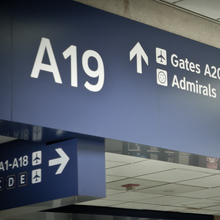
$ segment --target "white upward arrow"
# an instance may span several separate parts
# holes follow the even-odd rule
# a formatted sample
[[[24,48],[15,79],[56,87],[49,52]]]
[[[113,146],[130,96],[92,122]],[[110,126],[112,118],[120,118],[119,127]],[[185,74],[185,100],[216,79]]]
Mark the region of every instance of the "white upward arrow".
[[[69,160],[69,158],[66,154],[62,149],[63,148],[58,148],[54,150],[56,150],[56,151],[60,156],[60,158],[56,158],[56,159],[49,160],[49,166],[53,166],[57,165],[61,164],[60,165],[56,173],[54,174],[56,175],[61,174],[63,171]]]
[[[143,49],[139,42],[132,48],[132,50],[130,52],[130,62],[136,55],[137,59],[136,57],[137,63],[137,72],[141,74],[142,74],[142,57],[143,59],[148,66],[148,57],[144,50]]]

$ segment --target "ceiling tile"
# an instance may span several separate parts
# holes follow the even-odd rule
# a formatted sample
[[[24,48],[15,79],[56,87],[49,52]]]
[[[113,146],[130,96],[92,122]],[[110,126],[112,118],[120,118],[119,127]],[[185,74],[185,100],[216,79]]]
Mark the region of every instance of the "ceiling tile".
[[[215,187],[214,189],[216,190],[220,190],[220,185],[219,187]]]
[[[126,163],[114,161],[106,161],[105,164],[106,169],[114,167],[118,167],[119,166],[127,164]]]
[[[138,200],[137,202],[147,203],[147,204],[164,205],[172,205],[185,203],[191,201],[192,201],[192,199],[183,197],[169,196],[163,196],[161,197],[162,196],[154,198],[143,200]]]
[[[134,177],[138,176],[152,173],[157,172],[163,171],[175,168],[175,164],[170,163],[166,162],[150,160],[145,160],[147,161],[143,161],[131,164],[118,167],[112,168],[106,170],[106,175],[111,175],[129,177]]]
[[[111,182],[106,184],[106,188],[109,189],[116,189],[120,190],[127,191],[125,187],[121,187],[124,185],[129,184],[137,184],[140,185],[135,188],[135,191],[140,189],[147,188],[155,186],[157,186],[161,185],[166,184],[166,183],[154,181],[149,180],[145,180],[134,178],[127,178],[122,180]]]
[[[139,176],[138,178],[151,180],[167,182],[172,183],[181,181],[186,180],[193,179],[201,177],[209,176],[211,174],[206,173],[193,171],[184,169],[173,169],[171,170],[164,171],[162,172],[158,172],[153,174],[149,174],[144,176]]]
[[[126,203],[119,203],[121,204],[110,206],[113,207],[121,208],[134,209],[138,209],[142,210],[144,209],[149,210],[153,210],[168,211],[172,211],[173,207],[167,206],[162,206],[150,204],[137,203],[133,202],[130,202]]]
[[[220,208],[220,205],[216,206],[211,206],[207,208],[204,209],[208,210],[211,210],[219,212]]]
[[[105,154],[105,160],[108,161],[112,161],[112,162],[114,161],[124,163],[132,163],[142,161],[144,161],[149,160],[144,158],[139,157],[135,157],[126,155],[118,154],[107,152]]]
[[[178,1],[179,0],[163,0],[166,2],[170,3],[174,3]]]
[[[207,199],[193,199],[195,200],[185,202],[182,204],[180,205],[186,208],[192,208],[197,209],[206,208],[214,206],[220,205],[219,202]]]
[[[113,176],[109,175],[107,176],[106,177],[106,183],[111,182],[117,181],[118,180],[124,179],[127,177]]]
[[[200,178],[192,180],[184,181],[180,182],[180,184],[198,186],[211,188],[214,187],[220,187],[220,175],[212,175],[212,176]]]
[[[119,193],[123,193],[123,191],[121,190],[110,189],[106,189],[106,196],[107,196]]]
[[[188,169],[192,171],[202,172],[212,174],[220,174],[220,170],[213,169],[209,168],[200,167],[196,166],[190,166],[186,165],[183,167],[181,167],[179,168]]]
[[[214,196],[208,199],[216,201],[220,202],[220,196],[215,196],[214,198]]]
[[[146,189],[138,190],[138,192],[150,193],[152,194],[165,195],[169,195],[180,194],[186,192],[192,192],[196,191],[201,190],[201,187],[189,186],[177,184],[165,184],[167,185],[163,185],[150,188]]]
[[[130,202],[138,200],[142,200],[149,199],[157,197],[159,197],[159,195],[154,194],[150,194],[142,193],[131,191],[127,191],[127,192],[111,195],[108,196],[107,199],[112,200],[124,202]]]
[[[188,192],[177,194],[177,196],[189,197],[194,198],[204,199],[207,198],[214,199],[216,197],[220,199],[220,190],[212,189],[203,189],[201,190],[200,190],[192,192]]]

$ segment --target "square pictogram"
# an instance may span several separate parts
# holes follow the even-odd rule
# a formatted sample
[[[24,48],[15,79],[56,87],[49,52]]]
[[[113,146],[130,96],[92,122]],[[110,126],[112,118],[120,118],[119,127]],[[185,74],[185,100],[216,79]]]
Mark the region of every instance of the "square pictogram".
[[[42,162],[42,151],[35,151],[37,152],[33,152],[32,155],[32,166],[36,166],[41,164]]]
[[[156,62],[159,64],[163,65],[167,65],[167,51],[164,49],[160,48],[156,48]]]
[[[157,84],[160,85],[164,86],[168,86],[168,80],[167,71],[161,69],[157,69],[156,73],[157,75]]]
[[[32,184],[40,183],[42,180],[42,174],[41,169],[35,169],[37,170],[32,170]]]

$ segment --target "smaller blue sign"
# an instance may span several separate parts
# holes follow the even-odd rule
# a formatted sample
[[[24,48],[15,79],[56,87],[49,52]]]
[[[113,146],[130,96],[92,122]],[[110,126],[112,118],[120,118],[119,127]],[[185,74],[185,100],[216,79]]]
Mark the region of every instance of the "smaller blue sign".
[[[74,139],[49,145],[38,143],[23,141],[14,141],[1,145],[0,154],[0,210],[18,207],[42,202],[69,197],[74,196],[78,196],[105,197],[105,168],[104,145],[103,141],[78,140]],[[96,148],[95,152],[88,151],[91,144]],[[87,183],[92,180],[90,187],[85,187],[85,183]]]

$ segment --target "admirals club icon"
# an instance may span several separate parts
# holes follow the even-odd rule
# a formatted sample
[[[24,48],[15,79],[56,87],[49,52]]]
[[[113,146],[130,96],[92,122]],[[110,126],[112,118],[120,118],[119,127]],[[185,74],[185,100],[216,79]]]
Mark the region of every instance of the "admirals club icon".
[[[168,86],[168,80],[167,71],[161,69],[157,69],[156,71],[157,77],[157,84],[160,85],[164,86]]]

